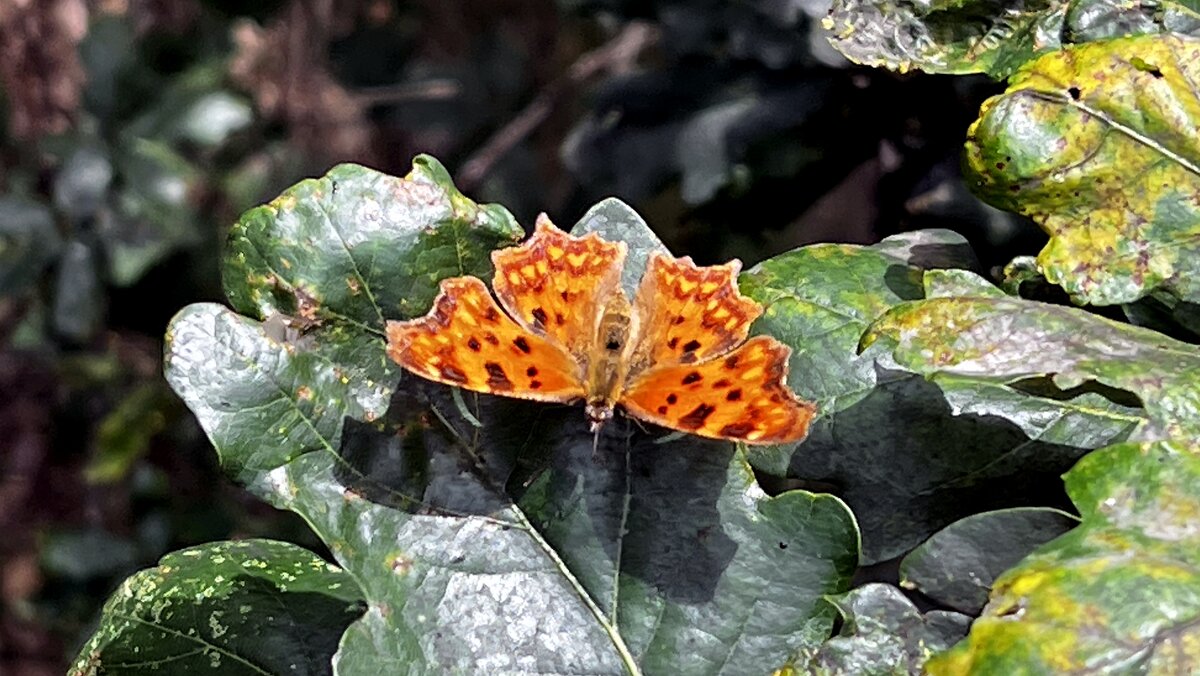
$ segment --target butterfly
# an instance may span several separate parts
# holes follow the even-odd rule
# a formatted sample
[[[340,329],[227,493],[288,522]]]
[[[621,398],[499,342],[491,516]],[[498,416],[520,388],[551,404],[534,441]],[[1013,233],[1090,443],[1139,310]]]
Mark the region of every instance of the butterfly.
[[[760,304],[740,294],[735,280],[742,264],[736,260],[717,266],[697,266],[690,260],[653,252],[632,303],[620,285],[627,244],[604,240],[595,232],[579,238],[557,229],[543,213],[537,220],[534,234],[521,245],[492,252],[495,298],[481,279],[470,276],[445,279],[428,315],[407,321],[387,322],[387,355],[405,369],[426,379],[482,393],[557,403],[583,402],[591,429],[597,434],[618,408],[640,420],[704,437],[764,444],[792,442],[804,438],[816,407],[798,398],[786,384],[790,348],[769,336],[748,337],[750,324],[764,312]]]

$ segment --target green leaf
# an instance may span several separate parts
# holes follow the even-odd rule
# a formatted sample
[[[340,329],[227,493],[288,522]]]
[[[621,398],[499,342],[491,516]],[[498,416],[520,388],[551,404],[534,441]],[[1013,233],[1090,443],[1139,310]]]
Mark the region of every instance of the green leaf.
[[[963,296],[970,297],[974,296],[987,297],[1005,297],[1005,291],[970,270],[948,269],[946,270],[926,270],[923,275],[923,283],[927,298]]]
[[[1200,110],[1193,84],[1200,75],[1200,39],[1169,35],[1117,39],[1074,47],[1039,58],[1014,76],[1006,93],[988,100],[968,134],[966,161],[969,182],[982,198],[997,206],[1032,217],[1052,236],[1036,260],[1040,272],[1079,301],[1099,305],[1132,302],[1159,287],[1189,301],[1200,300],[1200,138],[1190,132],[1200,119]]]
[[[979,0],[961,0],[954,2],[902,3],[891,0],[838,0],[823,25],[833,33],[831,41],[835,48],[856,63],[906,72],[913,69],[936,73],[986,73],[998,78],[1005,77],[1037,53],[1058,47],[1067,6],[1055,0],[1038,0],[1015,7]]]
[[[325,178],[300,182],[268,205],[246,212],[232,230],[223,276],[231,302],[244,313],[269,318],[263,325],[214,305],[199,304],[184,309],[168,329],[166,377],[209,431],[218,428],[255,430],[231,436],[235,445],[216,444],[225,468],[244,482],[258,470],[274,468],[297,454],[339,441],[343,416],[371,419],[383,414],[398,371],[384,354],[384,321],[424,313],[441,278],[463,274],[490,276],[490,249],[518,238],[522,230],[502,207],[474,205],[454,188],[445,170],[434,159],[421,156],[410,175],[402,180],[353,165],[336,166]],[[243,341],[229,349],[202,351],[191,347],[235,340]],[[265,428],[256,423],[265,416],[277,424]],[[221,371],[244,372],[239,380]]]
[[[89,482],[102,483],[112,483],[125,478],[138,459],[146,453],[153,438],[165,429],[172,420],[178,416],[179,403],[160,379],[140,384],[130,392],[100,421],[96,433],[96,449],[84,470],[84,475]]]
[[[79,240],[72,240],[67,242],[59,262],[55,283],[51,319],[54,330],[65,338],[78,343],[85,343],[98,331],[103,320],[105,302],[98,267],[97,254],[91,245]]]
[[[1200,349],[1142,328],[1121,324],[1077,309],[1017,299],[979,298],[940,298],[899,305],[876,323],[864,338],[865,346],[884,336],[896,342],[894,357],[907,368],[926,374],[943,373],[982,379],[1007,380],[1052,375],[1055,386],[1071,389],[1091,380],[1136,394],[1156,428],[1144,430],[1144,434],[1170,437],[1200,434],[1200,387],[1194,374],[1200,373]]]
[[[254,122],[254,112],[249,101],[223,88],[226,83],[228,67],[221,58],[202,61],[164,82],[158,96],[140,111],[139,115],[121,128],[121,145],[125,146],[143,139],[166,144],[175,144],[184,141],[206,149],[215,149],[227,141],[232,135]]]
[[[23,291],[38,280],[44,269],[56,259],[63,245],[52,214],[46,206],[35,201],[15,196],[0,197],[0,295],[14,295]]]
[[[1044,546],[998,579],[985,615],[976,620],[967,640],[927,664],[930,674],[995,673],[1185,674],[1200,671],[1200,532],[1195,525],[1200,522],[1200,448],[1193,443],[1151,442],[1121,444],[1090,454],[1065,476],[1067,489],[1082,515],[1082,525]]]
[[[476,205],[455,189],[445,168],[429,156],[418,156],[409,175],[400,180],[353,164],[336,166],[325,177],[298,183],[270,203],[244,213],[230,234],[223,276],[226,292],[235,310],[260,319],[273,313],[300,314],[311,320],[340,322],[349,328],[382,336],[385,320],[421,315],[432,302],[442,277],[471,274],[490,280],[491,264],[488,254],[492,249],[518,241],[524,232],[507,211],[497,205]]]
[[[917,590],[940,604],[976,616],[985,605],[992,584],[998,575],[1012,567],[1035,548],[1066,532],[1078,524],[1078,518],[1064,512],[1048,508],[1015,508],[981,513],[961,519],[935,534],[903,559],[900,570],[901,587]]]
[[[1027,392],[990,380],[945,376],[929,379],[904,371],[880,345],[858,353],[859,339],[870,324],[893,307],[915,299],[950,290],[981,297],[994,296],[983,279],[961,270],[922,271],[921,267],[968,264],[972,258],[963,238],[940,231],[922,231],[869,246],[817,245],[782,254],[741,275],[740,288],[767,307],[754,330],[776,336],[793,348],[788,382],[800,396],[817,402],[820,411],[808,439],[797,447],[750,451],[750,459],[759,469],[834,486],[854,511],[863,532],[865,561],[874,563],[906,552],[952,521],[976,512],[1029,503],[1058,488],[1059,475],[1087,451],[1124,439],[1143,420],[1141,412],[1091,393]]]
[[[128,539],[99,528],[76,529],[50,532],[46,535],[41,552],[41,566],[48,574],[79,582],[102,579],[121,573],[128,573],[138,562],[137,546]]]
[[[198,242],[199,219],[192,202],[200,176],[199,171],[180,155],[163,143],[133,138],[115,159],[122,185],[113,193],[111,206],[105,207],[97,216],[99,237],[105,248],[110,281],[117,286],[127,286],[136,282],[154,265],[162,261],[174,251]]]
[[[84,646],[69,673],[73,676],[100,674],[124,675],[201,672],[237,675],[292,674],[329,674],[331,658],[345,627],[362,613],[361,595],[350,576],[307,551],[291,544],[266,540],[209,543],[166,555],[157,567],[141,571],[125,581],[104,606],[98,630]]]
[[[824,676],[844,675],[848,676],[917,674],[932,655],[951,646],[965,636],[972,619],[968,616],[953,612],[935,610],[922,614],[900,590],[888,584],[870,583],[830,600],[839,610],[844,624],[839,635],[830,639],[817,650],[802,656],[790,665],[790,673],[803,673]]]
[[[469,396],[465,405],[483,427],[475,429],[442,386],[402,391],[392,410],[404,415],[382,432],[360,427],[343,442],[341,457],[310,453],[266,477],[255,488],[280,506],[300,512],[364,585],[373,610],[347,634],[338,662],[340,673],[364,673],[383,664],[443,672],[499,671],[716,674],[729,666],[779,663],[796,650],[817,645],[832,628],[833,616],[822,595],[846,590],[857,560],[857,537],[851,513],[834,497],[795,491],[768,498],[757,485],[743,456],[729,444],[693,439],[657,440],[628,423],[594,449],[578,408],[550,408],[526,402]],[[532,455],[546,458],[532,473],[520,471]],[[422,429],[421,420],[439,421]]]
[[[1006,78],[1029,60],[1072,42],[1083,42],[1125,35],[1151,34],[1165,32],[1200,34],[1200,15],[1190,2],[1131,3],[1120,0],[1037,0],[1018,4],[976,0],[947,0],[913,3],[890,0],[837,0],[823,26],[834,33],[829,39],[835,48],[854,62],[901,71],[920,70],[932,73],[986,73],[998,79]]]
[[[511,221],[493,218],[429,176],[430,159],[404,182],[373,175],[367,189],[350,180],[335,179],[338,217],[301,229],[302,217],[334,189],[309,181],[244,217],[235,236],[226,277],[232,298],[249,313],[300,312],[302,333],[274,319],[261,323],[213,305],[192,305],[174,319],[168,333],[166,376],[198,418],[229,471],[268,501],[302,515],[365,591],[369,612],[347,632],[335,661],[339,673],[498,671],[719,673],[726,665],[780,663],[799,648],[815,646],[829,634],[834,617],[822,596],[845,590],[859,557],[854,518],[837,498],[796,491],[769,498],[759,489],[743,456],[733,445],[690,438],[657,439],[633,425],[612,426],[596,450],[580,409],[479,396],[378,369],[372,382],[357,376],[385,359],[378,318],[423,313],[439,278],[464,272],[487,276],[488,247],[504,244]],[[657,241],[638,216],[620,202],[607,201],[590,211],[582,225],[631,244],[637,262]],[[374,208],[402,226],[382,230],[372,219],[352,217]],[[393,237],[386,261],[374,262],[373,247],[383,248],[381,231]],[[357,267],[360,295],[343,291]],[[389,384],[399,377],[400,385],[387,408]],[[330,221],[343,224],[334,237],[328,233]],[[356,177],[366,169],[335,169]]]

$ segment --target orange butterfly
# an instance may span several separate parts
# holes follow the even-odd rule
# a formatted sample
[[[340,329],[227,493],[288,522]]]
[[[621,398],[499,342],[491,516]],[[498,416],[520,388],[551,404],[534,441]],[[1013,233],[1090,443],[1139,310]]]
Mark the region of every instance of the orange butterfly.
[[[430,312],[423,318],[387,324],[388,354],[399,365],[427,379],[484,393],[551,402],[584,401],[593,432],[599,430],[618,406],[641,420],[706,437],[767,444],[797,441],[805,436],[815,406],[797,398],[785,383],[790,349],[768,335],[747,339],[750,324],[763,313],[760,304],[740,294],[735,283],[740,261],[705,268],[661,253],[653,253],[632,305],[619,283],[627,248],[624,242],[607,242],[594,233],[578,238],[559,230],[544,214],[538,217],[535,234],[520,246],[494,251],[494,288],[499,307],[480,278],[461,277],[444,280]]]

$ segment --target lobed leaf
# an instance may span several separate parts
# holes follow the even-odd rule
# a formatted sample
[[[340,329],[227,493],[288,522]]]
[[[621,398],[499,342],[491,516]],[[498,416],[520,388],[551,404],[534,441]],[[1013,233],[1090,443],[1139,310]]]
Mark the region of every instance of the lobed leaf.
[[[1200,11],[1187,0],[1139,3],[1116,0],[1040,0],[1015,4],[985,0],[960,0],[918,3],[889,0],[837,0],[823,26],[834,34],[829,39],[836,49],[856,63],[906,72],[910,70],[952,74],[985,73],[999,80],[1008,77],[1029,60],[1067,45],[1126,35],[1169,33],[1200,34]]]
[[[223,276],[226,292],[235,310],[260,319],[279,312],[319,322],[328,320],[381,336],[386,319],[408,318],[423,313],[431,303],[441,278],[458,275],[473,275],[491,279],[490,250],[519,240],[524,233],[508,211],[497,205],[476,205],[457,191],[445,169],[433,157],[418,156],[409,175],[400,179],[354,165],[337,165],[324,178],[302,181],[268,204],[246,212],[230,232]]]
[[[930,674],[993,673],[1085,673],[1102,674],[1151,673],[1173,674],[1194,673],[1200,668],[1200,524],[1200,505],[1195,488],[1200,484],[1200,448],[1191,442],[1122,443],[1088,455],[1066,475],[1067,489],[1082,515],[1082,525],[1047,544],[999,578],[983,616],[976,620],[966,641],[927,663]]]
[[[1165,437],[1196,435],[1200,429],[1200,385],[1194,375],[1200,371],[1200,349],[1143,328],[1122,324],[1077,309],[1012,298],[938,298],[899,305],[878,321],[864,337],[864,346],[884,337],[895,342],[894,358],[906,367],[923,374],[946,374],[1006,381],[1050,375],[1057,386],[1070,389],[1091,380],[1132,393],[1140,399],[1153,426],[1142,433]]]
[[[1037,259],[1038,270],[1080,302],[1101,305],[1132,302],[1159,288],[1194,303],[1200,295],[1200,158],[1200,103],[1194,89],[1200,74],[1200,39],[1177,35],[1156,35],[1118,39],[1075,46],[1042,57],[1019,70],[1004,94],[988,100],[968,134],[965,165],[973,189],[987,202],[1034,218],[1051,237]]]
[[[329,661],[346,626],[362,614],[361,593],[347,574],[300,547],[267,539],[209,543],[166,555],[157,567],[130,576],[105,604],[97,631],[82,649],[69,673],[73,676],[209,672],[235,675],[290,674],[330,674]]]
[[[996,297],[997,290],[965,269],[941,270],[940,266],[970,267],[974,260],[964,239],[944,231],[923,231],[885,240],[874,246],[814,245],[766,261],[740,276],[741,289],[767,307],[755,330],[776,336],[793,347],[789,383],[800,396],[817,402],[820,412],[807,440],[797,447],[751,452],[750,459],[760,470],[794,476],[835,488],[854,511],[863,533],[865,561],[874,562],[900,555],[956,519],[981,511],[1032,503],[1059,489],[1059,475],[1087,451],[1126,438],[1145,419],[1137,408],[1115,403],[1097,394],[1023,390],[989,379],[943,375],[928,379],[905,370],[882,345],[858,352],[859,340],[872,322],[896,306],[941,293],[967,293],[976,298]]]
[[[1035,548],[1068,531],[1079,523],[1076,517],[1056,509],[1023,507],[992,511],[968,516],[944,528],[903,558],[900,569],[901,587],[913,589],[943,605],[971,615],[978,615],[984,606],[993,582],[1001,573],[1011,568]]]
[[[783,676],[800,673],[828,676],[876,674],[917,674],[930,656],[948,648],[966,635],[971,619],[965,615],[949,611],[933,610],[923,614],[899,589],[887,584],[869,583],[831,600],[838,609],[843,621],[842,631],[822,645],[819,649],[801,657],[779,673]]]
[[[858,559],[858,536],[852,515],[837,498],[796,491],[770,498],[759,489],[744,458],[732,445],[689,438],[659,439],[635,428],[612,429],[595,451],[581,410],[468,394],[374,366],[383,359],[383,342],[369,328],[373,307],[352,294],[276,293],[287,288],[307,289],[314,278],[338,279],[348,263],[343,248],[272,242],[283,232],[300,232],[297,214],[313,213],[325,193],[314,189],[279,213],[284,225],[272,226],[269,212],[243,219],[242,239],[227,271],[265,270],[250,255],[268,245],[294,258],[287,284],[273,287],[272,272],[235,278],[233,296],[258,312],[299,312],[316,320],[301,333],[272,317],[262,323],[209,304],[181,311],[168,330],[167,377],[197,416],[229,470],[261,497],[306,519],[364,591],[369,610],[346,633],[334,661],[338,673],[497,671],[718,673],[735,665],[770,664],[826,638],[835,618],[823,595],[844,591]],[[376,299],[392,294],[391,284],[416,285],[458,272],[429,266],[443,248],[459,252],[459,261],[487,260],[491,221],[435,223],[447,245],[399,250],[389,265],[404,271],[368,287]],[[590,212],[581,228],[598,228],[640,250],[658,241],[626,205],[606,201]],[[401,383],[388,405],[389,383],[397,376]],[[353,229],[340,233],[348,241],[358,241]]]

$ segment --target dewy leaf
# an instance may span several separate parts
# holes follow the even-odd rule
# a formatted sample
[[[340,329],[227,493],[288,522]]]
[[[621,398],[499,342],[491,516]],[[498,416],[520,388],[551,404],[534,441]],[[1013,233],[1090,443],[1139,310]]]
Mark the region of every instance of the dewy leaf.
[[[1200,476],[1200,448],[1193,443],[1149,442],[1121,444],[1090,454],[1065,476],[1067,489],[1082,515],[1082,525],[1044,546],[997,580],[989,606],[973,625],[968,639],[926,664],[930,674],[996,673],[1185,674],[1200,672]]]
[[[744,458],[732,445],[689,438],[662,441],[631,425],[611,427],[595,451],[581,409],[458,393],[405,374],[383,375],[373,384],[355,376],[352,365],[383,359],[383,343],[372,331],[374,307],[355,294],[324,292],[311,285],[341,278],[350,264],[345,254],[379,231],[369,220],[338,232],[350,246],[316,246],[291,233],[303,246],[286,246],[303,198],[270,223],[271,212],[248,215],[229,270],[247,272],[232,293],[249,312],[299,312],[303,334],[271,319],[262,324],[214,305],[195,305],[178,314],[168,331],[166,376],[197,416],[228,469],[263,498],[306,519],[365,593],[369,610],[346,632],[334,663],[339,674],[496,672],[605,673],[664,672],[705,675],[780,663],[797,650],[819,644],[831,630],[834,612],[821,598],[845,590],[858,559],[858,534],[850,511],[835,497],[795,491],[768,498],[757,485]],[[437,267],[448,250],[480,269],[492,225],[451,222],[429,238],[450,244],[402,250],[388,257],[389,275],[376,274],[367,257],[353,257],[375,300],[397,296],[395,286],[431,291],[439,278],[460,272]],[[638,249],[653,245],[653,235],[623,204],[606,202],[587,222]],[[278,286],[253,258],[267,247],[290,254],[286,285]],[[380,203],[379,208],[403,222],[429,203]],[[386,417],[381,415],[392,378],[401,380]],[[345,212],[366,209],[346,197]]]
[[[923,615],[899,589],[887,584],[871,582],[830,601],[838,608],[844,623],[840,635],[830,639],[817,650],[802,656],[780,672],[781,676],[789,674],[813,674],[821,676],[853,676],[865,674],[917,674],[930,656],[951,646],[965,636],[971,621],[969,616],[949,611],[933,610]]]
[[[1067,30],[1075,43],[1134,35],[1149,34],[1162,32],[1195,35],[1200,35],[1200,13],[1194,0],[1162,0],[1155,2],[1131,2],[1127,0],[1079,0],[1071,2],[1067,17]]]
[[[165,376],[174,389],[187,404],[214,443],[224,469],[237,480],[247,482],[305,452],[320,449],[335,451],[340,440],[345,417],[367,418],[386,409],[387,391],[381,384],[351,380],[340,366],[319,353],[320,342],[290,344],[274,340],[263,325],[214,304],[194,304],[184,309],[172,321],[167,330]]]
[[[355,165],[339,165],[324,177],[298,183],[270,203],[246,212],[231,231],[223,276],[226,292],[235,310],[262,319],[274,313],[297,314],[316,322],[330,321],[382,336],[385,319],[410,317],[425,312],[436,293],[439,280],[447,276],[472,275],[491,278],[490,250],[517,242],[524,234],[508,211],[497,205],[476,205],[456,190],[444,168],[430,156],[417,156],[411,173],[402,180]]]
[[[1142,328],[1115,322],[1078,309],[1012,298],[939,298],[900,305],[879,320],[864,338],[865,346],[884,336],[896,342],[894,357],[907,368],[926,374],[943,373],[973,377],[1011,380],[1049,375],[1064,389],[1094,380],[1139,396],[1156,428],[1143,431],[1148,435],[1195,437],[1200,431],[1200,348]]]
[[[342,458],[312,452],[263,478],[275,504],[303,513],[365,587],[371,608],[347,635],[337,661],[339,673],[358,674],[384,666],[442,672],[633,673],[717,674],[781,662],[794,651],[819,644],[832,628],[833,616],[822,596],[845,590],[857,560],[857,535],[850,513],[837,498],[796,491],[769,498],[761,492],[744,458],[729,444],[689,438],[659,441],[628,424],[602,439],[597,450],[577,409],[471,395],[466,400],[481,428],[470,426],[443,386],[423,386],[398,398],[392,412],[403,412],[392,433],[361,428],[344,443]],[[521,471],[523,463],[538,455],[546,459],[532,472]]]
[[[857,63],[906,72],[910,70],[952,74],[985,73],[1000,80],[1009,76],[1026,62],[1072,42],[1082,42],[1122,36],[1161,33],[1200,33],[1200,15],[1190,2],[1133,3],[1120,0],[1036,0],[1020,3],[1005,3],[988,0],[945,0],[934,2],[902,2],[895,0],[836,0],[823,26],[834,34],[829,39],[837,50]]]
[[[900,571],[902,587],[915,590],[941,604],[972,615],[977,615],[985,605],[992,584],[998,575],[1012,567],[1035,548],[1066,532],[1078,524],[1078,518],[1064,512],[1048,508],[1013,508],[972,515],[956,522],[935,534],[903,559]]]
[[[951,269],[947,270],[927,270],[923,276],[923,283],[927,298],[964,296],[1003,297],[1007,295],[1003,290],[970,270]]]
[[[854,511],[863,533],[865,559],[870,563],[900,555],[956,519],[982,511],[1033,503],[1061,486],[1060,475],[1086,452],[1126,438],[1144,420],[1141,412],[1092,393],[1045,396],[1016,389],[991,379],[941,376],[930,379],[903,370],[880,345],[858,353],[859,338],[871,323],[896,305],[952,288],[979,297],[995,296],[984,280],[964,270],[922,272],[922,268],[970,265],[969,248],[961,237],[941,231],[924,231],[886,240],[874,246],[814,245],[778,256],[744,273],[739,280],[743,291],[765,305],[767,311],[754,330],[774,335],[793,348],[788,381],[798,394],[818,404],[819,414],[808,439],[798,446],[750,451],[751,462],[761,470],[833,485]]]
[[[309,552],[291,544],[266,540],[209,543],[166,555],[156,568],[144,570],[125,580],[104,606],[98,629],[82,649],[69,673],[73,676],[116,674],[127,675],[200,672],[260,676],[267,674],[329,674],[330,661],[346,626],[362,615],[361,593],[348,575]]]
[[[670,253],[637,212],[620,200],[613,198],[606,198],[589,209],[570,232],[576,236],[596,232],[601,237],[611,241],[620,240],[625,241],[629,248],[622,274],[622,286],[629,298],[634,298],[651,254],[656,251]]]
[[[1059,47],[1067,5],[1064,0],[1035,0],[1015,7],[982,0],[912,3],[889,0],[837,0],[824,24],[833,34],[831,41],[835,48],[857,63],[885,67],[903,72],[915,69],[933,73],[986,73],[998,78],[1005,77],[1038,53]]]
[[[382,414],[398,371],[384,355],[384,322],[425,312],[442,278],[464,274],[491,277],[490,251],[519,239],[523,231],[502,206],[474,204],[454,188],[445,169],[432,158],[419,155],[410,174],[402,180],[353,165],[338,165],[325,178],[302,181],[269,204],[246,212],[232,230],[223,273],[226,290],[235,309],[268,322],[261,325],[214,306],[197,305],[184,310],[168,330],[167,377],[205,425],[230,425],[236,428],[268,411],[286,423],[266,431],[226,454],[221,445],[216,446],[235,477],[247,461],[252,469],[278,467],[280,457],[305,450],[325,437],[337,441],[343,415],[368,419]],[[248,371],[248,381],[238,382],[212,366],[215,358],[221,369]],[[192,345],[211,347],[214,340],[228,348],[219,352],[198,352]],[[281,443],[280,436],[293,436],[294,443]]]
[[[1031,216],[1052,236],[1036,260],[1041,273],[1081,302],[1103,305],[1133,301],[1160,287],[1188,301],[1200,301],[1200,105],[1195,84],[1200,78],[1200,39],[1174,35],[1126,38],[1072,47],[1037,59],[1013,77],[1007,92],[984,103],[980,118],[967,133],[966,164],[970,184],[982,198],[997,206]]]

